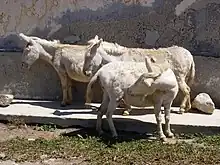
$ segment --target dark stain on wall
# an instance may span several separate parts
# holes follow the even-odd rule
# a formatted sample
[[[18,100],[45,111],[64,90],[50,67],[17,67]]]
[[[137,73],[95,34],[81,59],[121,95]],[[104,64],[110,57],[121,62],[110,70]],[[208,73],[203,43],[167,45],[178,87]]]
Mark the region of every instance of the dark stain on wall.
[[[116,42],[122,45],[130,47],[156,48],[161,47],[165,47],[175,45],[182,46],[191,51],[193,55],[212,56],[219,56],[220,44],[219,45],[220,30],[219,26],[220,22],[220,4],[214,3],[209,3],[201,9],[197,10],[192,8],[188,9],[179,16],[175,16],[175,7],[183,0],[157,0],[150,6],[142,6],[138,4],[130,5],[129,6],[122,3],[114,3],[98,10],[94,11],[90,9],[84,9],[72,12],[70,9],[63,12],[61,17],[48,20],[48,26],[42,30],[40,28],[36,28],[32,33],[33,35],[49,39],[58,39],[62,42],[66,42],[66,38],[70,36],[77,37],[77,41],[74,41],[75,44],[85,44],[87,40],[93,37],[97,34],[105,40],[112,42]],[[9,36],[0,40],[0,49],[7,48],[9,49],[20,48],[18,42],[15,38],[15,36]],[[51,22],[55,22],[63,26],[53,34],[49,34],[52,29]],[[147,42],[146,37],[150,32],[153,38],[156,42]],[[206,0],[196,1],[197,4],[201,3]]]

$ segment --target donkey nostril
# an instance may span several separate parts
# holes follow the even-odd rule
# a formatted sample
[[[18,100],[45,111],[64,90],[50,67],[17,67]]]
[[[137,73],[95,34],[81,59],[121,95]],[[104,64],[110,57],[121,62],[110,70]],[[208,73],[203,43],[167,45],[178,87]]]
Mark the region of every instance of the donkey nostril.
[[[86,71],[84,70],[83,69],[83,74],[86,75]]]
[[[89,77],[92,75],[91,71],[85,71],[85,75]]]
[[[27,69],[28,67],[28,65],[24,62],[21,63],[21,68],[23,69]]]

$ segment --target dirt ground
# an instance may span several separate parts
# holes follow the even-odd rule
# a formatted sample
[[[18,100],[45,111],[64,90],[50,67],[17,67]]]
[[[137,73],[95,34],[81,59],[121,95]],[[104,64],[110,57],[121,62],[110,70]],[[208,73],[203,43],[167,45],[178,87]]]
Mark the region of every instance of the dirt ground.
[[[52,132],[50,131],[39,131],[39,129],[37,130],[36,126],[29,126],[23,125],[18,127],[18,126],[0,123],[0,142],[6,141],[17,137],[24,138],[25,138],[31,141],[32,140],[34,140],[38,138],[51,139],[56,138],[61,134],[69,131],[70,130],[72,131],[73,129],[54,129],[56,130]],[[57,159],[46,159],[46,157],[48,156],[44,155],[42,156],[42,160],[38,160],[37,162],[32,162],[16,163],[12,160],[2,161],[0,161],[0,165],[85,165],[88,163],[83,162],[83,159],[77,158],[71,160]],[[3,157],[5,157],[4,153],[0,153],[0,159]]]
[[[164,144],[156,140],[155,136],[144,134],[138,134],[127,132],[120,132],[120,136],[116,144],[113,140],[109,141],[108,137],[108,133],[101,138],[96,137],[94,129],[74,128],[68,128],[62,129],[58,128],[54,125],[27,125],[18,120],[13,120],[6,124],[5,124],[0,121],[0,165],[74,165],[103,164],[144,164],[161,165],[192,164],[194,165],[219,164],[220,148],[220,135],[215,135],[211,136],[183,134],[181,136],[177,134],[174,139],[170,139]],[[26,161],[34,161],[32,162],[24,162]]]

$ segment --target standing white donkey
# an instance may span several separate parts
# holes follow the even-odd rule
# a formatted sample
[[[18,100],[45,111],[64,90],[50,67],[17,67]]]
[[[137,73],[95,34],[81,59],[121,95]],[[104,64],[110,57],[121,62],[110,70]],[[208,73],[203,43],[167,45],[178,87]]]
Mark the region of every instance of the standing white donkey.
[[[88,47],[91,49],[86,52],[85,58],[85,62],[83,68],[84,73],[88,76],[94,75],[96,73],[93,73],[94,68],[100,67],[110,62],[117,61],[125,61],[144,62],[144,57],[147,55],[154,57],[157,61],[162,62],[165,60],[167,60],[170,69],[172,69],[176,76],[178,82],[179,88],[183,93],[183,98],[180,106],[179,113],[187,112],[191,107],[190,93],[190,89],[189,85],[192,85],[195,75],[195,65],[192,54],[186,49],[182,47],[177,46],[173,46],[165,48],[154,49],[132,48],[128,48],[120,45],[116,43],[112,43],[104,41],[102,41],[99,47],[95,47],[99,49],[94,49],[94,46]],[[94,43],[97,43],[103,40],[98,38],[97,34],[94,39],[89,40],[88,43],[95,45]],[[100,61],[101,63],[97,62]],[[102,49],[99,48],[102,47]]]
[[[33,63],[37,60],[40,59],[45,61],[53,66],[53,67],[57,72],[61,82],[63,97],[61,104],[61,106],[66,106],[67,104],[71,104],[72,100],[72,89],[71,91],[72,84],[71,79],[81,82],[88,82],[90,78],[84,75],[82,70],[84,62],[84,55],[89,48],[87,47],[90,46],[94,46],[92,45],[77,45],[61,44],[58,40],[50,41],[36,37],[31,36],[27,36],[20,32],[19,37],[27,43],[23,51],[22,58],[22,65],[25,67],[30,68]],[[99,62],[101,61],[96,61]]]
[[[87,87],[87,97],[89,97],[91,92],[91,85],[98,80],[103,90],[103,99],[97,115],[97,123],[96,128],[100,135],[103,132],[101,128],[102,122],[102,118],[104,114],[106,115],[113,137],[117,137],[117,133],[112,119],[113,114],[120,101],[123,99],[127,105],[132,105],[138,107],[154,106],[155,116],[156,118],[158,131],[160,139],[165,141],[166,137],[163,132],[162,127],[161,106],[164,106],[165,116],[165,133],[169,138],[174,136],[170,129],[170,110],[172,103],[176,96],[178,92],[178,84],[174,72],[169,68],[165,65],[159,65],[151,62],[151,60],[146,56],[145,62],[112,62],[105,65],[97,71],[97,72],[91,79]]]

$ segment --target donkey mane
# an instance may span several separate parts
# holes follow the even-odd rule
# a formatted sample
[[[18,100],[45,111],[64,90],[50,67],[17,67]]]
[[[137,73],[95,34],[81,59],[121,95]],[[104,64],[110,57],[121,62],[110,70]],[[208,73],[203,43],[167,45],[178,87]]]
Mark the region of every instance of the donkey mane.
[[[102,42],[103,48],[109,55],[115,56],[119,56],[125,53],[125,52],[132,51],[137,53],[141,53],[141,54],[145,55],[145,53],[157,54],[166,53],[167,53],[169,49],[174,48],[180,47],[175,45],[169,47],[157,48],[145,49],[147,48],[130,48],[123,46],[122,46],[117,43],[113,43],[105,41]]]
[[[104,50],[109,54],[115,55],[116,56],[121,55],[127,51],[127,48],[118,44],[119,43],[113,43],[105,41],[103,41],[102,44]]]
[[[115,42],[115,43],[104,41],[101,44],[105,52],[111,56],[120,56],[125,53],[128,52],[134,52],[140,54],[141,56],[145,56],[146,53],[155,54],[159,54],[168,53],[168,50],[172,48],[176,48],[180,46],[173,45],[169,47],[157,48],[152,48],[148,49],[144,48],[130,48],[120,45],[119,44]],[[91,45],[92,43],[96,42],[96,39],[94,38],[86,42]]]
[[[48,40],[34,36],[29,36],[30,38],[36,40],[40,40],[49,42],[60,43],[60,40],[55,40],[57,39],[52,40]]]
[[[30,38],[34,40],[43,45],[49,45],[47,46],[52,45],[61,44],[60,41],[61,40],[48,40],[41,38],[33,36],[30,36]]]
[[[127,48],[123,46],[122,46],[115,42],[115,43],[105,41],[104,40],[101,44],[104,50],[109,54],[110,54],[114,56],[119,56],[126,52],[127,50]],[[96,39],[94,38],[92,39],[91,39],[88,41],[87,42],[88,44],[92,44],[93,43],[97,41],[95,41]]]

